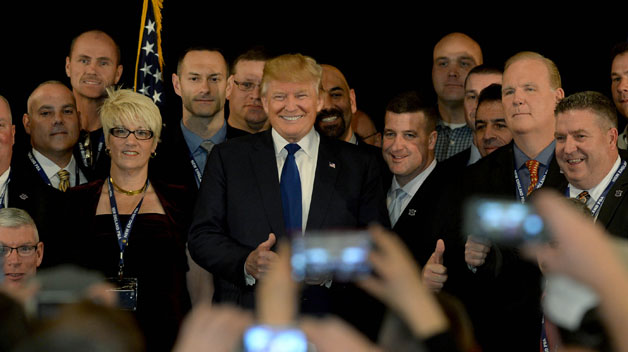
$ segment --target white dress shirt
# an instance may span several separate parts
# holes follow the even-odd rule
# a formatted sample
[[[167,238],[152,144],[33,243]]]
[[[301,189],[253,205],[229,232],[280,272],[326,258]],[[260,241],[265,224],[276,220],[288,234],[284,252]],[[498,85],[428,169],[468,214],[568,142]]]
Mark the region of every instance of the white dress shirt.
[[[437,163],[435,158],[430,165],[412,180],[408,182],[405,186],[401,187],[397,181],[396,177],[393,177],[392,183],[387,195],[387,208],[389,209],[394,200],[396,191],[399,188],[401,188],[409,195],[402,199],[401,210],[399,215],[403,214],[404,210],[426,179],[431,173],[434,169]],[[393,221],[395,224],[398,219],[390,219],[393,226],[394,226]]]
[[[69,162],[65,167],[61,168],[56,164],[45,156],[33,148],[32,151],[35,158],[39,163],[49,180],[51,184],[54,188],[59,189],[60,178],[57,173],[62,169],[63,169],[69,172],[70,181],[70,188],[81,184],[87,182],[87,178],[83,175],[79,168],[78,176],[76,173],[77,168],[76,159],[72,156]],[[79,179],[77,183],[77,175]]]
[[[586,204],[589,209],[592,209],[610,182],[613,176],[620,166],[621,162],[621,158],[618,156],[613,166],[608,173],[602,180],[599,184],[588,190],[590,197]],[[579,189],[569,183],[569,198],[576,198],[581,192],[586,190]],[[597,220],[597,214],[596,217]]]
[[[8,184],[10,172],[11,168],[10,167],[1,175],[0,176],[0,198],[3,193],[4,195],[4,202],[3,206],[7,208],[8,202],[8,197],[9,199],[8,192]]]

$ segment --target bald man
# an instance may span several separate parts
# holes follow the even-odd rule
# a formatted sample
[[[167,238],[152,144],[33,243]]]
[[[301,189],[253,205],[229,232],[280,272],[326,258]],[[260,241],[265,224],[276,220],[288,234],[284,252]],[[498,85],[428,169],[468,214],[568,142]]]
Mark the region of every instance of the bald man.
[[[315,127],[322,134],[328,137],[339,139],[358,145],[358,140],[352,129],[351,123],[353,115],[357,110],[355,91],[350,88],[345,77],[340,70],[333,66],[329,65],[321,65],[323,69],[322,79],[321,83],[322,87],[324,102],[323,108],[317,115]]]
[[[483,63],[482,51],[478,43],[468,36],[462,33],[451,33],[442,38],[435,46],[433,52],[432,78],[434,89],[438,98],[437,102],[440,119],[437,129],[438,137],[436,145],[436,161],[442,161],[470,147],[473,139],[472,130],[466,124],[464,109],[464,85],[468,72],[474,67]]]

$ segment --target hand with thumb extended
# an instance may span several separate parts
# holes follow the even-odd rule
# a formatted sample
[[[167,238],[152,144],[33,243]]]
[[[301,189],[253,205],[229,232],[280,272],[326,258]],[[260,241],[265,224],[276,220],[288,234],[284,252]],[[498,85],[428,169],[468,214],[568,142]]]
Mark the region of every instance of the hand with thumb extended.
[[[439,292],[442,288],[447,280],[447,268],[443,264],[443,258],[445,250],[445,245],[443,239],[438,239],[435,250],[427,262],[422,271],[422,275],[424,283],[428,288],[434,292]]]
[[[245,265],[246,272],[251,275],[256,279],[260,279],[269,268],[270,264],[277,259],[277,254],[271,250],[276,241],[276,236],[272,233],[270,233],[267,240],[259,244],[257,248],[249,254],[246,260]]]

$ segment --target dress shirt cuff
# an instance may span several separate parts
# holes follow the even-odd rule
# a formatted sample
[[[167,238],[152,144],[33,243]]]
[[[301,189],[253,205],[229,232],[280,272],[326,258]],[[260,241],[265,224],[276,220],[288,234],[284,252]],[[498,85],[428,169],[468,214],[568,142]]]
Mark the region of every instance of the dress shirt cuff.
[[[244,265],[244,270],[245,282],[247,286],[251,286],[255,285],[256,281],[256,279],[246,271],[246,267]]]

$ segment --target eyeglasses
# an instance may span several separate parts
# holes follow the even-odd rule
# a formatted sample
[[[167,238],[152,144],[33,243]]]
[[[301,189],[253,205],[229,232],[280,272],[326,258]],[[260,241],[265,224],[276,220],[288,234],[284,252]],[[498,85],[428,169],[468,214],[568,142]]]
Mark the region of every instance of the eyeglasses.
[[[14,250],[16,250],[19,256],[23,257],[27,257],[32,255],[36,252],[37,246],[39,242],[37,242],[37,244],[31,246],[27,245],[25,245],[17,247],[12,247],[0,244],[0,256],[6,257],[10,256],[11,252]]]
[[[234,79],[234,82],[238,88],[242,91],[251,91],[257,87],[261,87],[259,86],[262,85],[254,82],[247,81],[241,82],[239,82]]]
[[[110,129],[110,134],[118,138],[127,138],[132,132],[137,140],[147,140],[152,138],[154,134],[152,130],[139,129],[134,131],[121,127],[115,127]]]

